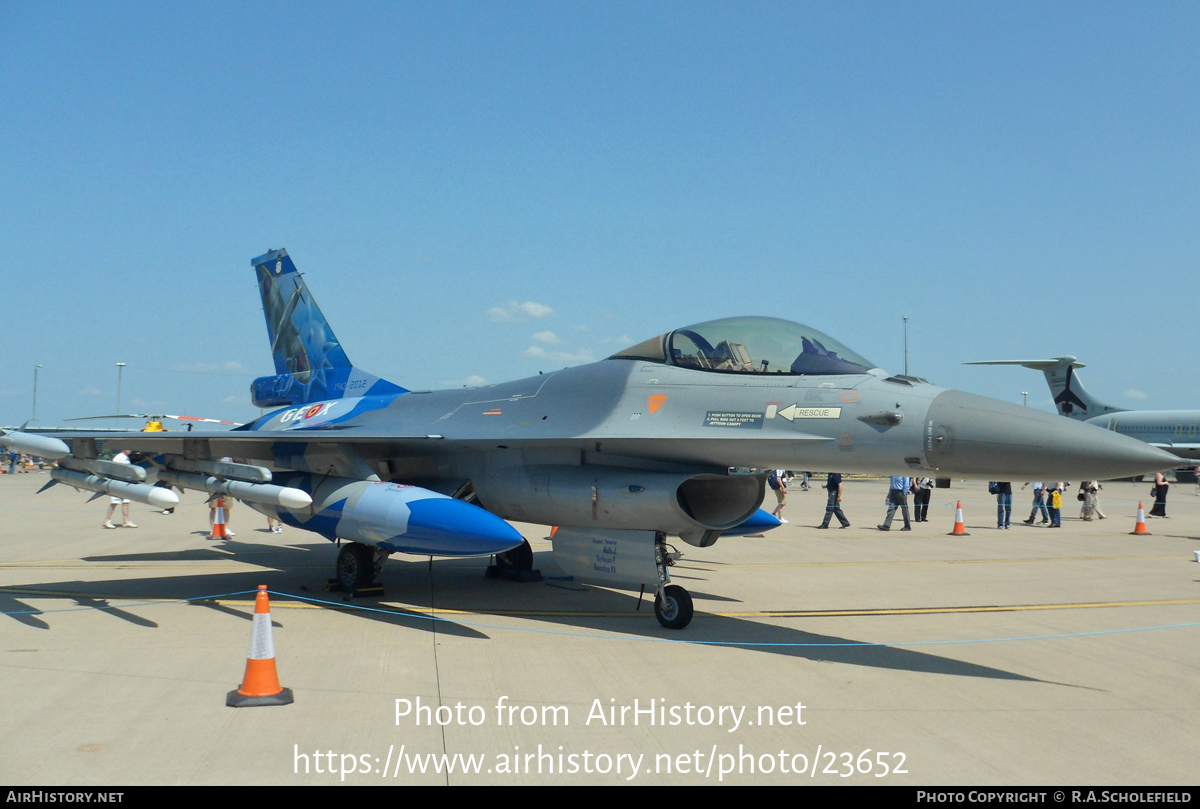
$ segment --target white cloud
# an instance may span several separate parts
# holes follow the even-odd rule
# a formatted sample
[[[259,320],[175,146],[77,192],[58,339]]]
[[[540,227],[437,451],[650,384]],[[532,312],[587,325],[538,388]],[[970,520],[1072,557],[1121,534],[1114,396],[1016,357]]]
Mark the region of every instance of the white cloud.
[[[531,301],[527,301],[522,303],[515,300],[510,300],[503,306],[492,307],[485,312],[492,322],[515,322],[528,319],[541,319],[554,314],[554,310],[549,306]]]
[[[233,404],[244,403],[247,397],[230,395],[221,399],[225,403],[229,403]]]
[[[586,332],[590,331],[589,327],[583,324],[579,324],[572,327],[574,331],[581,332]]]
[[[79,391],[80,395],[96,397],[107,395],[106,393],[92,386],[88,386]]]
[[[563,342],[553,331],[542,331],[533,334],[532,337],[539,342],[549,345],[556,345]]]
[[[585,348],[573,353],[568,351],[547,351],[539,346],[529,346],[522,354],[527,357],[553,360],[557,362],[576,363],[586,363],[596,361],[590,350]]]
[[[463,387],[475,387],[482,386],[487,384],[487,380],[481,376],[477,375],[470,375],[462,381]]]
[[[1136,399],[1140,400],[1144,400],[1148,398],[1144,392],[1136,390],[1130,389],[1131,390],[1126,390],[1124,395],[1128,398]]]

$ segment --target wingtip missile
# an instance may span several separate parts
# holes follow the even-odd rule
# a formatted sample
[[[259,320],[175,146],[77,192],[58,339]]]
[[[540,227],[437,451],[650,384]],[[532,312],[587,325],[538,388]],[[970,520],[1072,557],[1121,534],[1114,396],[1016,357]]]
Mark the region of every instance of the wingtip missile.
[[[52,437],[14,431],[0,435],[0,445],[32,455],[54,460],[67,456],[70,452],[69,447],[62,441]]]

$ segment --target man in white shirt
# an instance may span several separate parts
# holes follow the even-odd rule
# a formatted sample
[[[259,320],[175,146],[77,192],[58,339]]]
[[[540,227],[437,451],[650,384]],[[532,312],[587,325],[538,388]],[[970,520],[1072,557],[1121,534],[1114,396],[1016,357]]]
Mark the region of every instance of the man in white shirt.
[[[107,529],[114,529],[118,527],[112,523],[111,519],[117,506],[121,504],[124,521],[121,527],[130,528],[137,528],[137,524],[131,522],[129,516],[130,500],[111,496],[103,527]],[[113,457],[112,462],[120,464],[131,464],[130,457],[130,450],[122,450]]]

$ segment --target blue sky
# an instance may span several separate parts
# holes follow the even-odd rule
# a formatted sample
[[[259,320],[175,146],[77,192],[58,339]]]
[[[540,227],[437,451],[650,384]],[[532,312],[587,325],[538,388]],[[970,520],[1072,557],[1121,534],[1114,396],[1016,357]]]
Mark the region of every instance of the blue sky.
[[[1200,287],[1200,5],[1181,3],[297,3],[0,3],[0,269],[5,352],[0,355],[0,423],[19,423],[30,416],[34,364],[40,363],[39,422],[110,412],[116,407],[117,362],[126,362],[122,409],[250,419],[249,382],[273,371],[249,258],[286,246],[354,363],[413,389],[501,381],[590,360],[674,327],[722,316],[760,314],[808,322],[892,371],[902,369],[902,315],[910,316],[910,370],[946,386],[1050,408],[1041,375],[1020,369],[962,367],[969,360],[1075,354],[1089,366],[1080,376],[1098,397],[1126,407],[1200,408],[1195,368]]]

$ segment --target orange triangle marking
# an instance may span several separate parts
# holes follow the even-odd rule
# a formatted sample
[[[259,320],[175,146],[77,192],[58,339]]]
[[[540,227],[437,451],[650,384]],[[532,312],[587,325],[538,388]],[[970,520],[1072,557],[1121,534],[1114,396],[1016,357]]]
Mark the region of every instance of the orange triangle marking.
[[[665,402],[668,397],[665,395],[650,395],[648,402],[651,414],[656,412]]]

